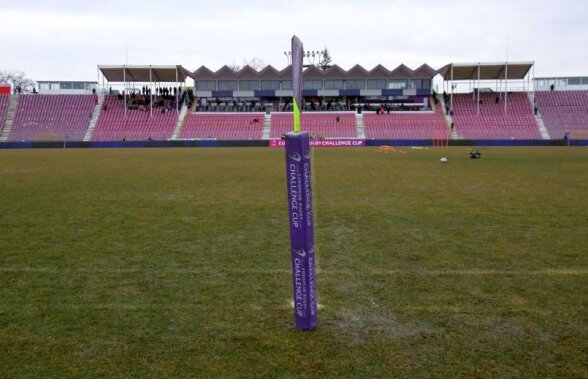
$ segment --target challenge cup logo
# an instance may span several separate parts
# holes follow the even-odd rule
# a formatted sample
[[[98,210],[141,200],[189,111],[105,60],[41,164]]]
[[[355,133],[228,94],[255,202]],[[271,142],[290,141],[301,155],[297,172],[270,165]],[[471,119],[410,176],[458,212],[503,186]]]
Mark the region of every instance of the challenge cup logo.
[[[310,150],[306,150],[308,151],[305,151],[304,156],[305,159],[309,160],[311,155],[311,151]]]
[[[297,162],[299,162],[301,161],[301,157],[299,153],[298,152],[294,152],[289,155],[289,158]]]
[[[294,248],[293,251],[294,253],[303,258],[306,257],[307,252],[306,251],[305,249],[301,248]]]

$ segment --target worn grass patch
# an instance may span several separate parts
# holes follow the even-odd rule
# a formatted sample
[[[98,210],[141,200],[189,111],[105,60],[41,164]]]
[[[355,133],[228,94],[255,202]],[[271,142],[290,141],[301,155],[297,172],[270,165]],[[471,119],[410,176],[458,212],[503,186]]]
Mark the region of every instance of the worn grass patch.
[[[366,377],[465,376],[588,377],[588,149],[579,148],[486,148],[480,161],[467,159],[469,149],[407,150],[407,154],[380,154],[373,148],[314,150],[314,185],[319,303],[319,328],[310,334],[293,330],[284,158],[281,149],[193,149],[0,150],[0,377],[161,377]],[[449,157],[447,165],[438,163],[441,156]]]

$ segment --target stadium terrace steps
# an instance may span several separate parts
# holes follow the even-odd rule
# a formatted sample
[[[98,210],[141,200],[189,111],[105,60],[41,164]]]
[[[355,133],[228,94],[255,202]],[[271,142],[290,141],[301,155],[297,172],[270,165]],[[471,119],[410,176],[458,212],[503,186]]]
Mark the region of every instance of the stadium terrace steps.
[[[317,136],[331,139],[358,138],[356,122],[356,117],[354,112],[308,112],[301,114],[301,123],[302,129],[308,131],[312,134]],[[289,112],[282,112],[280,113],[272,113],[270,138],[276,139],[293,130],[293,113]]]
[[[177,123],[171,138],[173,140],[177,140],[181,133],[185,118],[188,112],[188,108],[184,103],[181,108]]]
[[[588,91],[537,91],[536,95],[538,107],[544,121],[545,127],[552,139],[562,139],[567,131],[571,133],[578,131],[588,131]]]
[[[104,94],[100,93],[98,96],[98,104],[94,108],[90,122],[87,130],[85,135],[83,139],[83,141],[88,142],[86,141],[91,141],[92,135],[98,121],[104,100]]]
[[[91,95],[47,95],[33,94],[33,95],[19,95],[18,105],[12,126],[8,136],[8,141],[82,141],[87,130],[90,118],[94,107],[94,103]]]
[[[367,139],[400,139],[404,140],[435,139],[449,139],[451,135],[443,117],[439,113],[431,112],[392,112],[388,114],[364,113],[363,120],[365,127],[365,134]]]
[[[538,110],[535,116],[535,121],[539,129],[539,131],[541,135],[544,140],[550,140],[551,138],[545,126],[541,113]]]
[[[477,99],[471,94],[453,94],[453,120],[456,130],[462,138],[467,139],[542,139],[530,103],[525,93],[508,93],[508,107],[506,116],[504,110],[504,98],[500,98],[497,104],[496,99],[497,93],[480,93],[480,114],[478,114]]]
[[[178,120],[178,112],[175,110],[164,112],[162,107],[155,107],[152,112],[135,109],[127,109],[127,114],[125,117],[125,106],[124,101],[115,96],[106,96],[105,100],[107,108],[102,110],[92,137],[92,141],[115,141],[125,139],[129,141],[162,140],[169,140],[172,136]]]
[[[363,120],[363,114],[357,114],[356,117],[356,121],[357,135],[359,139],[366,139],[365,128]]]
[[[262,134],[262,139],[265,140],[269,140],[271,128],[271,114],[265,114],[264,119],[264,124]]]
[[[456,140],[460,139],[460,137],[456,130],[451,130],[451,125],[453,122],[453,120],[450,114],[445,114],[446,104],[442,95],[437,95],[437,98],[439,102],[440,103],[436,104],[436,108],[435,112],[441,115],[444,119],[446,123],[447,128],[450,130],[452,140]]]
[[[16,95],[0,95],[0,141],[7,141],[8,136],[10,132],[18,98]]]
[[[206,139],[229,140],[258,140],[262,139],[264,123],[264,113],[253,113],[249,112],[245,113],[239,113],[235,112],[227,113],[216,113],[199,112],[187,114],[179,139]]]

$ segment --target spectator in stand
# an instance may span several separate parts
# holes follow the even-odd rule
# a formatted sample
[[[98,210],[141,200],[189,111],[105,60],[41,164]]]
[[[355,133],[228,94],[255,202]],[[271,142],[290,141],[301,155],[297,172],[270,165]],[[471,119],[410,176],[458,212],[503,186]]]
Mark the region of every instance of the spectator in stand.
[[[98,105],[98,96],[95,94],[94,93],[93,98],[95,105]]]
[[[499,96],[496,96],[495,101],[496,104],[499,104],[500,99]]]
[[[107,111],[108,107],[107,103],[105,100],[102,104],[102,109],[103,111]]]
[[[338,116],[336,116],[336,123],[339,123],[340,121],[340,117]]]

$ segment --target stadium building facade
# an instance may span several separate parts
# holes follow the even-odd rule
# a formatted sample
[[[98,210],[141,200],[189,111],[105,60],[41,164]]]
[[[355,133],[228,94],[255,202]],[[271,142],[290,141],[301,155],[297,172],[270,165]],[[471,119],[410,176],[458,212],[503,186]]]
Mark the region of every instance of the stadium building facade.
[[[407,105],[414,104],[420,107],[426,107],[432,90],[432,81],[438,72],[424,63],[414,71],[405,65],[401,65],[392,70],[380,65],[368,70],[358,64],[347,71],[336,65],[323,70],[313,65],[303,71],[303,95],[307,100],[307,110],[331,110],[328,101],[337,102],[335,109],[350,109],[351,103],[368,102],[391,104],[401,103]],[[200,100],[197,105],[206,107],[207,102],[226,101],[259,101],[267,106],[273,105],[272,110],[291,110],[288,105],[292,95],[292,66],[279,70],[270,65],[259,71],[247,66],[237,72],[226,65],[214,72],[204,65],[192,73],[195,84],[195,97]]]

